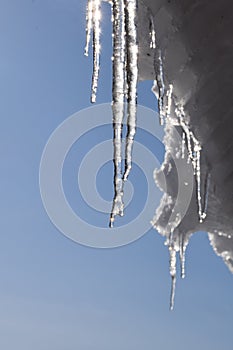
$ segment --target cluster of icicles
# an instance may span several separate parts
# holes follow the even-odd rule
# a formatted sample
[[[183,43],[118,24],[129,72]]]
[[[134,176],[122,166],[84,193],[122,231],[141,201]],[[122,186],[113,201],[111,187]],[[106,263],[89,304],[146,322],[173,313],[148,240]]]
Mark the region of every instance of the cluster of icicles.
[[[202,223],[205,219],[207,215],[208,198],[208,194],[210,182],[210,173],[207,174],[204,193],[205,191],[204,198],[202,198],[201,181],[201,147],[200,143],[191,130],[189,125],[186,120],[183,106],[177,103],[174,115],[171,116],[171,109],[173,101],[173,85],[170,83],[168,89],[166,89],[164,82],[163,61],[161,52],[158,48],[155,52],[155,78],[152,91],[156,96],[158,100],[158,104],[160,123],[161,125],[168,124],[171,126],[177,126],[181,128],[182,132],[181,155],[183,160],[185,157],[185,149],[187,149],[188,156],[187,158],[187,162],[192,164],[193,172],[196,182],[196,193],[198,212],[199,222]],[[176,267],[176,255],[179,251],[180,258],[181,278],[185,278],[185,252],[187,245],[182,234],[179,237],[179,244],[177,245],[174,239],[173,230],[172,230],[166,243],[168,245],[170,256],[170,273],[172,280],[172,284],[170,300],[170,309],[174,309],[174,302],[177,270]],[[156,43],[152,43],[151,46],[156,48]],[[155,37],[152,32],[151,38]],[[153,21],[153,17],[149,20]],[[150,28],[154,28],[153,24]]]
[[[124,182],[127,180],[132,166],[132,151],[134,138],[136,131],[136,116],[137,94],[138,66],[138,55],[137,32],[136,22],[137,14],[137,0],[114,0],[110,2],[112,7],[113,37],[113,98],[112,105],[114,132],[114,168],[115,172],[114,177],[114,187],[115,191],[109,225],[113,227],[116,215],[123,216],[124,212],[123,193]],[[87,11],[86,44],[85,53],[87,56],[92,32],[93,44],[93,71],[91,101],[92,103],[96,101],[96,96],[100,64],[100,29],[101,7],[101,0],[88,0]],[[124,171],[122,171],[122,131],[125,112],[126,105],[127,123],[127,130],[125,152],[125,164]]]
[[[113,72],[112,105],[114,136],[113,138],[114,150],[114,196],[109,226],[113,227],[116,215],[123,216],[124,212],[123,194],[124,192],[124,183],[128,178],[132,165],[132,150],[136,129],[138,62],[137,14],[138,0],[114,0],[108,1],[112,6],[113,39]],[[182,128],[182,158],[184,158],[184,151],[186,146],[188,151],[188,162],[192,162],[194,173],[196,179],[197,197],[199,221],[202,222],[206,216],[208,198],[205,195],[205,202],[202,207],[201,187],[201,167],[200,163],[201,151],[201,145],[191,130],[185,119],[185,114],[182,106],[177,106],[175,110],[175,118],[170,116],[173,97],[173,87],[172,83],[167,90],[164,83],[163,61],[161,52],[156,45],[156,36],[153,19],[153,15],[150,18],[150,48],[155,50],[155,80],[152,90],[156,91],[161,125],[165,123],[171,123]],[[94,103],[96,99],[100,66],[100,38],[101,6],[102,0],[88,0],[87,6],[86,25],[86,40],[85,55],[88,56],[90,43],[92,37],[93,59],[93,68],[91,98],[91,102]],[[180,245],[177,251],[173,237],[173,232],[171,232],[168,242],[170,257],[170,273],[172,280],[172,286],[170,302],[170,309],[174,308],[174,302],[176,278],[176,256],[178,250],[180,252],[181,268],[181,277],[185,278],[185,250],[186,246],[184,240],[180,239]],[[122,131],[125,114],[127,114],[127,131],[125,147],[125,165],[122,170]]]

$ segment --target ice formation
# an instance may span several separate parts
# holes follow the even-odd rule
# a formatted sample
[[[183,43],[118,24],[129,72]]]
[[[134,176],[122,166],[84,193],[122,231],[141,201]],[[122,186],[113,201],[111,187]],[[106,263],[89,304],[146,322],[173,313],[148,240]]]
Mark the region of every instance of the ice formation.
[[[154,93],[157,98],[157,90],[158,92],[158,104],[160,120],[160,124],[164,126],[164,98],[165,90],[164,79],[163,64],[161,54],[161,50],[157,49],[158,50],[155,50],[155,58],[154,63],[155,75],[156,79],[154,80],[154,84],[152,88],[152,90]],[[156,48],[156,42],[154,45],[155,49]]]
[[[122,131],[124,115],[125,86],[125,40],[124,35],[125,15],[124,1],[113,1],[112,6],[113,30],[113,96],[112,109],[113,113],[114,135],[113,141],[114,143],[114,177],[115,193],[110,220],[110,227],[112,227],[116,215],[123,215],[124,206],[123,201],[123,190],[122,167]]]
[[[101,29],[100,31],[101,9],[101,0],[88,0],[86,12],[86,40],[85,55],[88,56],[89,52],[89,48],[91,37],[91,32],[93,39],[93,64],[92,85],[91,101],[92,103],[96,102],[96,97],[98,84],[100,65],[100,37]]]
[[[123,194],[124,184],[128,177],[132,166],[132,151],[134,138],[136,130],[137,87],[138,77],[138,44],[137,21],[137,14],[138,0],[112,0],[111,4],[112,10],[113,34],[113,80],[112,107],[114,134],[113,138],[114,150],[114,190],[115,192],[110,219],[110,227],[113,227],[116,215],[122,216],[124,212]],[[173,93],[173,83],[169,83],[167,89],[164,80],[164,73],[162,53],[156,42],[156,33],[153,18],[151,14],[149,20],[150,33],[149,31],[150,48],[154,54],[154,66],[155,78],[152,90],[158,98],[158,105],[160,122],[161,126],[165,123],[182,127],[182,139],[181,143],[182,155],[184,159],[184,151],[186,145],[188,150],[188,161],[192,162],[194,174],[197,182],[197,194],[199,221],[202,222],[206,215],[206,200],[204,210],[202,210],[200,154],[201,150],[200,144],[194,135],[185,119],[184,109],[176,103],[175,115],[172,115]],[[88,55],[90,41],[92,31],[93,43],[93,72],[91,102],[95,102],[98,83],[100,54],[100,34],[101,0],[89,0],[87,5],[86,28],[86,41],[85,54]],[[178,250],[180,252],[181,270],[181,276],[185,277],[185,248],[187,244],[181,238],[181,244],[177,246],[176,242],[173,237],[173,231],[177,224],[177,219],[180,214],[176,214],[176,220],[170,228],[169,240],[168,244],[170,255],[170,273],[172,281],[170,308],[173,309],[174,304],[176,277],[176,255]],[[125,110],[126,105],[127,123],[127,130],[125,152],[125,164],[124,171],[122,171],[122,132]]]
[[[112,11],[113,33],[113,74],[112,105],[114,134],[113,138],[114,150],[114,196],[109,226],[113,227],[116,215],[122,216],[124,211],[123,196],[123,188],[132,167],[132,156],[133,144],[136,131],[137,86],[138,76],[138,50],[137,27],[137,0],[111,0]],[[100,10],[101,0],[89,0],[87,5],[86,32],[86,43],[85,54],[88,55],[88,49],[92,30],[93,34],[93,70],[92,87],[91,102],[95,102],[98,82],[100,53],[100,22],[101,12]],[[125,162],[124,173],[122,170],[122,132],[125,110],[126,105],[127,123],[127,130],[125,150]]]
[[[201,184],[201,165],[200,161],[201,155],[201,147],[200,143],[194,135],[189,126],[185,120],[185,115],[183,107],[178,107],[180,108],[176,108],[175,112],[178,118],[178,123],[181,127],[183,132],[182,135],[182,155],[183,157],[183,152],[185,141],[185,137],[187,145],[188,153],[188,161],[192,161],[193,169],[197,184],[197,194],[198,210],[199,220],[201,224],[206,217],[207,213],[207,202],[206,200],[204,206],[202,205]],[[168,100],[169,106],[171,103],[169,100],[171,100],[170,91],[168,95],[169,96]],[[208,198],[208,194],[209,193],[205,194],[205,198]],[[207,187],[207,193],[208,191],[208,186]],[[208,178],[209,179],[209,175]]]
[[[116,215],[123,215],[124,208],[123,199],[123,188],[132,166],[132,150],[136,127],[137,81],[147,79],[154,80],[152,90],[158,101],[160,123],[165,129],[165,158],[160,170],[155,172],[155,182],[164,192],[164,188],[160,182],[160,175],[163,171],[167,180],[167,188],[152,223],[159,232],[167,238],[165,243],[168,247],[170,256],[170,273],[172,282],[170,308],[173,309],[174,305],[176,278],[177,273],[176,258],[179,252],[181,277],[185,278],[185,252],[191,235],[198,230],[208,231],[211,244],[218,255],[222,257],[233,273],[233,240],[231,230],[233,224],[228,215],[225,219],[228,223],[227,229],[221,230],[221,221],[219,209],[227,196],[217,197],[215,184],[211,167],[208,161],[208,153],[202,144],[207,128],[199,128],[199,118],[205,115],[212,117],[212,105],[216,109],[212,96],[216,92],[211,86],[207,94],[203,94],[205,86],[211,80],[215,84],[214,73],[208,74],[208,63],[211,70],[218,74],[216,57],[220,57],[214,47],[218,45],[217,40],[211,40],[211,54],[205,53],[208,58],[204,64],[198,64],[201,60],[198,54],[203,53],[205,40],[212,35],[212,31],[202,40],[202,29],[207,23],[206,16],[212,16],[221,28],[218,22],[219,9],[223,6],[217,3],[210,15],[208,1],[189,0],[172,2],[163,0],[108,0],[112,7],[113,35],[113,93],[112,104],[114,135],[114,188],[115,192],[109,226],[113,226]],[[86,44],[85,52],[87,56],[92,32],[93,44],[93,73],[91,101],[95,103],[100,64],[100,34],[101,0],[88,0],[87,9]],[[194,191],[191,198],[186,204],[186,211],[179,210],[183,205],[177,194],[177,177],[174,164],[174,160],[178,165],[184,191],[190,189],[194,179]],[[125,151],[125,164],[123,168],[122,130],[125,113],[127,117],[127,131]],[[231,99],[223,97],[225,104],[219,103],[223,108],[227,107]],[[181,173],[185,163],[188,170],[187,174]],[[229,5],[231,0],[223,0],[224,4]],[[214,29],[213,38],[219,36]],[[223,44],[228,48],[227,38]],[[222,183],[220,188],[227,193]],[[192,18],[192,21],[186,20],[186,16]],[[198,20],[203,16],[204,21]],[[212,97],[208,103],[208,96]],[[204,111],[202,116],[199,110]],[[227,19],[225,25],[229,24]]]
[[[176,281],[176,252],[175,248],[172,243],[169,248],[170,258],[170,273],[172,280],[171,294],[170,299],[170,310],[173,310],[174,306],[175,293]]]

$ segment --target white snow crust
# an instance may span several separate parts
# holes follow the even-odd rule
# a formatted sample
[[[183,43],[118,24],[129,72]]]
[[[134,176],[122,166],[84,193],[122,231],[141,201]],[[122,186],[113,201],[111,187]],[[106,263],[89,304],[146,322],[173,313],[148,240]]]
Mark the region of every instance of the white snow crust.
[[[233,51],[232,46],[233,30],[232,23],[233,5],[230,0],[216,1],[210,3],[206,0],[175,0],[171,1],[159,0],[139,0],[139,75],[141,80],[154,80],[156,73],[154,62],[156,50],[152,49],[150,43],[150,24],[152,15],[156,39],[156,44],[162,55],[164,88],[168,92],[170,84],[173,86],[172,97],[169,107],[169,113],[173,118],[177,106],[182,106],[184,113],[184,121],[189,127],[189,133],[194,136],[201,149],[201,153],[197,157],[196,171],[198,178],[194,183],[195,189],[185,215],[178,221],[179,207],[176,208],[177,213],[173,213],[178,191],[177,170],[173,163],[176,155],[172,154],[172,149],[182,147],[173,134],[173,129],[177,127],[169,124],[165,129],[165,137],[164,141],[166,150],[164,162],[160,170],[156,172],[155,179],[160,188],[165,188],[159,181],[164,177],[159,174],[164,173],[166,177],[166,190],[153,220],[154,227],[162,234],[169,239],[172,228],[176,248],[184,261],[184,252],[190,236],[195,232],[200,231],[208,232],[211,245],[216,253],[222,258],[233,273],[233,238],[232,234],[233,222],[233,171],[232,167],[233,147],[232,129],[233,125],[232,116],[233,108],[231,94],[233,82],[233,74],[232,67]],[[154,87],[155,91],[160,98],[159,87]],[[183,141],[185,138],[185,131],[183,127]],[[178,247],[179,241],[183,241],[182,245]],[[180,162],[179,173],[183,164]],[[184,158],[183,154],[176,157]]]

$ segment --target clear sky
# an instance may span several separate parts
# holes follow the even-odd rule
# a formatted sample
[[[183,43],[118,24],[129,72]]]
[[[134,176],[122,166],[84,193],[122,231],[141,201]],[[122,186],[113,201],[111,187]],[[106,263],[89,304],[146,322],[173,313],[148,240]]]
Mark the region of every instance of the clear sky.
[[[136,242],[120,248],[103,250],[85,247],[73,242],[60,233],[50,221],[43,207],[39,189],[39,165],[43,149],[50,135],[59,124],[72,114],[90,106],[91,59],[87,59],[83,54],[85,31],[85,0],[0,0],[0,101],[1,125],[1,224],[0,249],[0,350],[103,350],[180,349],[226,350],[232,347],[233,293],[233,278],[221,260],[214,254],[205,233],[198,233],[191,240],[187,253],[187,277],[184,281],[178,280],[174,312],[169,312],[170,280],[168,270],[168,253],[162,238],[152,229]],[[110,22],[108,5],[104,4],[102,66],[98,98],[98,103],[111,102]],[[112,170],[110,162],[102,171],[102,176],[97,176],[97,186],[107,200],[112,197]],[[75,146],[66,171],[67,195],[78,212],[79,209],[70,190],[74,173],[72,162],[79,153],[79,145]],[[139,84],[139,103],[150,108],[155,108],[155,100],[150,91],[151,82]],[[135,166],[131,175],[136,183],[140,178],[140,172]],[[83,143],[84,150],[92,139],[99,136],[87,135]],[[147,144],[148,138],[139,133],[138,140]],[[88,220],[88,211],[81,209]]]

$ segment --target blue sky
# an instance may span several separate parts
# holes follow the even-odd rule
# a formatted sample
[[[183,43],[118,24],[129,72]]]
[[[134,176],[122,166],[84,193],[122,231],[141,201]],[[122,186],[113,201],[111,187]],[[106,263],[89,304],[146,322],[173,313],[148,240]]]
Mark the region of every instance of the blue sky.
[[[50,350],[112,350],[167,349],[192,350],[196,349],[215,350],[231,348],[232,338],[233,304],[232,300],[233,280],[231,274],[220,259],[214,254],[204,233],[198,233],[191,240],[187,253],[187,277],[184,281],[178,280],[174,313],[169,311],[170,280],[168,270],[168,253],[161,237],[153,229],[134,243],[120,248],[105,250],[89,248],[75,243],[63,236],[50,221],[42,205],[39,188],[39,165],[43,149],[50,135],[59,124],[72,114],[89,106],[91,74],[91,60],[83,56],[85,28],[85,0],[0,0],[0,66],[1,160],[1,223],[0,248],[0,348],[7,350],[19,349]],[[111,79],[109,9],[104,5],[103,30],[102,66],[98,98],[98,103],[111,102]],[[151,82],[139,84],[139,103],[152,109],[155,105],[154,97],[150,91]],[[112,178],[107,193],[99,178],[99,187],[106,199],[112,196]],[[112,171],[109,164],[103,172],[107,182]],[[131,178],[140,176],[135,168]],[[91,142],[87,135],[86,146]],[[138,140],[143,143],[143,133]],[[75,206],[75,196],[70,198]]]

